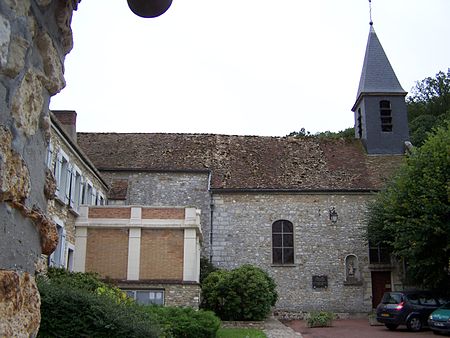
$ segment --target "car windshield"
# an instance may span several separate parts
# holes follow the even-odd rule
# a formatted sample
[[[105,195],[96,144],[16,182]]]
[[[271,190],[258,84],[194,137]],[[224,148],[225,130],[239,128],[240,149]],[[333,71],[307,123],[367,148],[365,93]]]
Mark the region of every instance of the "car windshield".
[[[383,295],[382,302],[384,304],[398,304],[402,302],[403,300],[403,295],[399,293],[386,293]]]

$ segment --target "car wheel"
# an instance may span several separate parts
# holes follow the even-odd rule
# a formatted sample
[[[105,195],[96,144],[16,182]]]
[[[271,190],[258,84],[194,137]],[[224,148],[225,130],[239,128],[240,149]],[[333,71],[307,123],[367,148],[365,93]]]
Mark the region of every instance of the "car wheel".
[[[390,330],[395,330],[398,326],[399,325],[393,324],[385,324],[386,327]]]
[[[409,318],[406,324],[407,328],[411,331],[412,331],[416,332],[421,330],[422,328],[422,323],[419,317],[412,317],[410,318]]]

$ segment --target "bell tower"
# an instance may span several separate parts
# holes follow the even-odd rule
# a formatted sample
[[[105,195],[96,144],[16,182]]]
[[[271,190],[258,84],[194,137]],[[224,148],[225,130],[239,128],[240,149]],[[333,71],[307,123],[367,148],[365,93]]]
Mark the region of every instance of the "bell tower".
[[[376,34],[371,20],[369,34],[361,76],[356,101],[352,108],[355,120],[355,137],[361,140],[368,154],[403,154],[405,150],[404,142],[409,140],[409,134],[406,103],[405,100],[406,93],[402,88]]]

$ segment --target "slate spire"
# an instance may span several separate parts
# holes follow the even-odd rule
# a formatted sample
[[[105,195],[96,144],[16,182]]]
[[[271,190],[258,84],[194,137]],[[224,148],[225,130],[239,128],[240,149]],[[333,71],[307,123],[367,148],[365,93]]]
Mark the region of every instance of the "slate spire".
[[[406,94],[399,81],[379,40],[372,24],[371,24],[361,76],[357,94],[357,101],[363,93],[391,93]]]
[[[368,154],[402,154],[404,151],[404,142],[409,140],[409,135],[405,97],[407,93],[402,87],[379,40],[371,20],[369,35],[355,104],[353,105],[352,110],[355,114],[355,137],[361,139],[365,147]]]

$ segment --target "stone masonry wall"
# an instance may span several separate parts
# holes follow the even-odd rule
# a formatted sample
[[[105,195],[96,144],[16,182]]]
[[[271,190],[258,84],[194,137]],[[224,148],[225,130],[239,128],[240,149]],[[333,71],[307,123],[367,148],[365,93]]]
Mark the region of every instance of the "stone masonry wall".
[[[50,125],[48,111],[50,97],[60,91],[65,85],[63,74],[63,65],[64,57],[72,47],[72,36],[70,27],[71,15],[77,4],[78,0],[2,0],[0,4],[0,229],[2,236],[0,243],[0,336],[14,336],[23,337],[34,336],[37,332],[40,320],[39,306],[40,300],[34,279],[35,266],[41,254],[50,254],[55,248],[58,241],[55,224],[45,215],[47,207],[47,197],[44,192],[53,182],[47,179],[45,163],[45,149],[50,136]]]
[[[211,195],[208,190],[208,174],[202,173],[181,173],[127,172],[102,172],[103,177],[110,183],[114,179],[128,179],[128,190],[126,204],[131,205],[156,206],[166,206],[195,207],[201,210],[201,225],[203,234],[202,255],[209,256],[209,226],[211,217],[210,212]]]
[[[168,306],[191,307],[195,309],[199,309],[200,299],[200,294],[201,290],[199,284],[172,284],[168,283],[152,284],[141,284],[137,283],[129,284],[119,284],[118,285],[121,289],[126,290],[136,290],[143,289],[141,290],[149,289],[164,290],[164,305]]]
[[[225,268],[234,268],[246,263],[253,264],[267,271],[276,281],[279,299],[276,305],[277,309],[297,312],[319,310],[327,310],[337,312],[369,312],[371,308],[371,291],[370,272],[368,268],[368,247],[362,237],[365,231],[363,226],[367,202],[371,195],[357,194],[258,194],[214,194],[213,235],[213,264]],[[294,265],[285,266],[272,264],[272,244],[271,225],[278,220],[290,220],[294,226]],[[344,283],[346,279],[345,259],[347,255],[356,255],[358,259],[357,271],[358,283]],[[313,289],[312,284],[312,275],[327,275],[329,287]],[[335,207],[340,218],[333,225],[329,218],[329,207]]]

